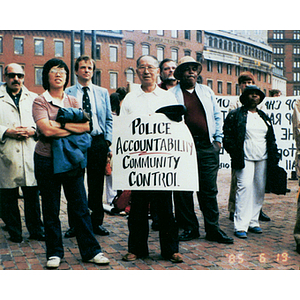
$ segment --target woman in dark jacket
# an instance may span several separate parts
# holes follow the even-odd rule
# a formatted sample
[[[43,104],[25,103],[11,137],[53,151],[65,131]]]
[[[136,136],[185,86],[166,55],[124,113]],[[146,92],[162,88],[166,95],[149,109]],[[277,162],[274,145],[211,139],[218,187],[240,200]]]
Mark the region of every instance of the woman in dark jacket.
[[[265,95],[256,85],[246,87],[240,99],[243,106],[235,110],[231,111],[225,119],[223,128],[224,136],[223,144],[225,149],[231,156],[231,167],[236,170],[238,184],[236,195],[236,208],[234,218],[234,223],[235,235],[240,238],[247,238],[247,232],[262,233],[258,220],[260,210],[263,204],[268,165],[276,165],[279,160],[279,155],[275,139],[274,131],[269,117],[262,111],[256,108],[264,99]]]

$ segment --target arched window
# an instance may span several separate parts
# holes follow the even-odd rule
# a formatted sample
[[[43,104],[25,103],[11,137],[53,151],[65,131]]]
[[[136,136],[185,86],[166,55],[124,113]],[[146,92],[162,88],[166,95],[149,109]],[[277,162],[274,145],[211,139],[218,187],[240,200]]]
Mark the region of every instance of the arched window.
[[[125,71],[126,79],[127,82],[134,83],[134,70],[131,68],[130,68]]]

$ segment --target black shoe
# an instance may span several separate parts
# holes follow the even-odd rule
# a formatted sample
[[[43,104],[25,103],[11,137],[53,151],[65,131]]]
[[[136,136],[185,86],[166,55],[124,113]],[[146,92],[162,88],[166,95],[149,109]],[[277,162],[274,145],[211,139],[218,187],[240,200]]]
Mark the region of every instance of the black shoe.
[[[76,236],[75,231],[75,227],[71,227],[73,228],[69,228],[66,232],[64,236],[66,238],[71,238]]]
[[[260,212],[259,219],[261,221],[265,221],[266,222],[271,221],[270,217],[268,216],[261,210]]]
[[[300,255],[300,244],[297,244],[296,249],[297,253],[299,253]]]
[[[44,233],[41,233],[37,234],[31,234],[29,237],[29,239],[40,241],[45,241],[45,235]]]
[[[182,234],[178,237],[179,239],[179,241],[187,241],[201,237],[200,236],[199,231],[197,230],[184,230]]]
[[[109,235],[109,231],[104,227],[101,225],[98,226],[93,228],[93,232],[98,235],[103,236]]]
[[[214,232],[208,232],[206,235],[206,240],[211,241],[215,241],[219,243],[229,244],[233,244],[234,241],[233,238],[228,237],[220,228],[218,231]]]
[[[23,241],[22,236],[10,236],[9,240],[16,243],[21,243]]]
[[[234,221],[234,212],[230,212],[229,216],[229,220]]]

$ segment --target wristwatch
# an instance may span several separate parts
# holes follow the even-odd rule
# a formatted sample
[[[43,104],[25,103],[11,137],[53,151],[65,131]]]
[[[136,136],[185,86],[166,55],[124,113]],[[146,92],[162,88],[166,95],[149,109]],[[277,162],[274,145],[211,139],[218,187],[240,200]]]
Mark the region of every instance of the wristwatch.
[[[63,121],[61,124],[61,128],[60,126],[61,129],[65,129],[65,123]]]

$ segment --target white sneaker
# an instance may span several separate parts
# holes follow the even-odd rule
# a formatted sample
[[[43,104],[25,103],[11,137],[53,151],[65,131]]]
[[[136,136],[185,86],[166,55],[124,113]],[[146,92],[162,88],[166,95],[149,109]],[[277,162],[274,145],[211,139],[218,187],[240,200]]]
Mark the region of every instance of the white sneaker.
[[[89,262],[97,264],[109,264],[109,262],[110,262],[108,258],[105,257],[103,253],[99,253],[91,259],[87,261]]]
[[[58,268],[60,264],[61,260],[61,258],[57,256],[53,256],[49,257],[49,258],[47,262],[47,268]]]

